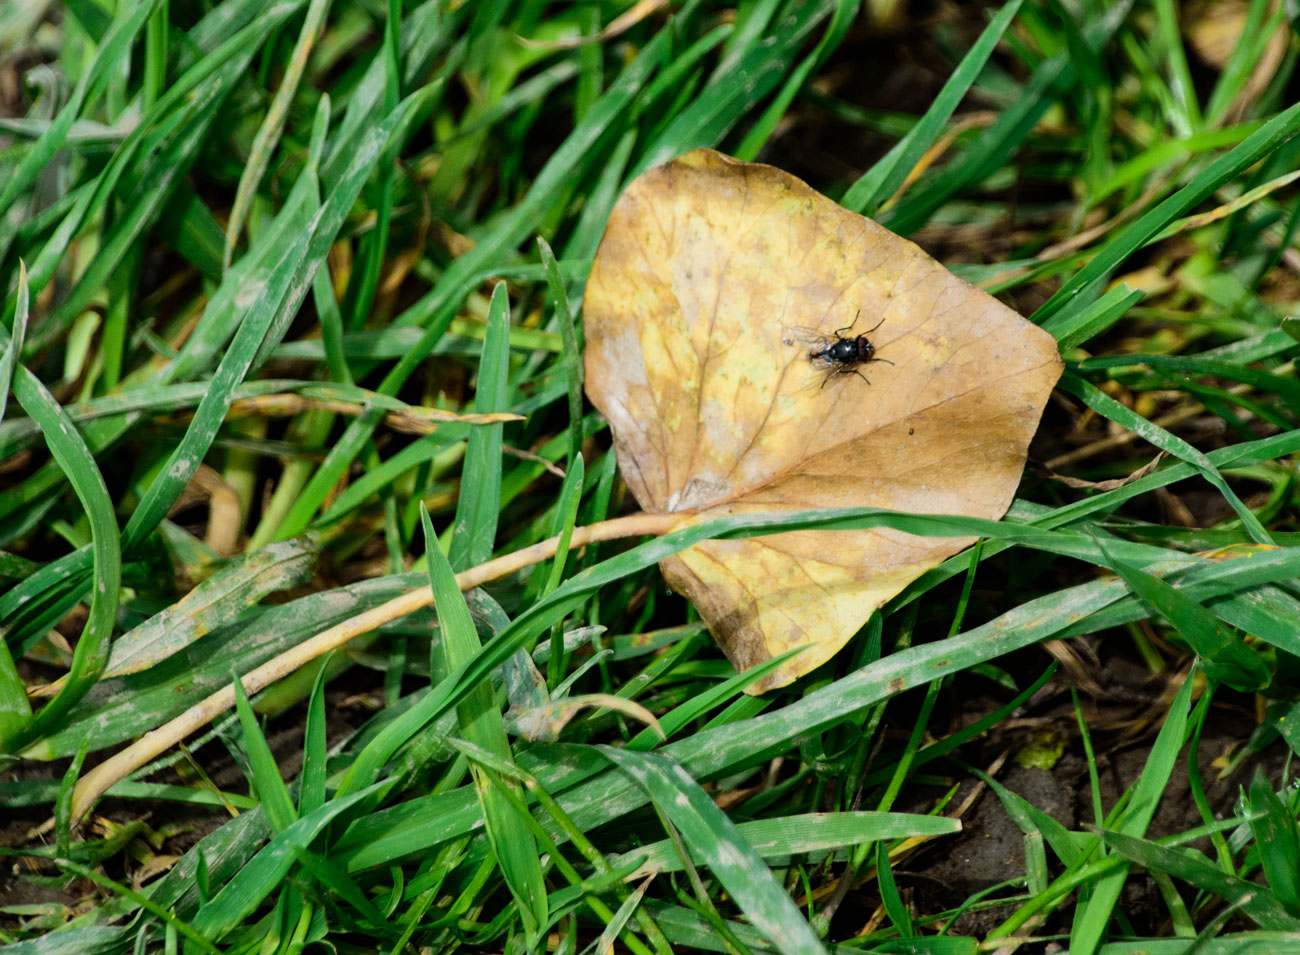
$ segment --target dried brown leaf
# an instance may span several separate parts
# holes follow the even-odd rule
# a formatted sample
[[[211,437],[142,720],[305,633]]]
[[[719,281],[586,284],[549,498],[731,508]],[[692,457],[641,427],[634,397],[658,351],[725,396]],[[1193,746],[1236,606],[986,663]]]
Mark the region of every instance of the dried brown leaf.
[[[609,419],[622,476],[647,512],[693,514],[709,519],[735,514],[834,506],[865,506],[997,518],[1008,508],[1022,472],[1027,446],[1061,366],[1054,339],[985,293],[958,279],[916,246],[823,197],[799,180],[771,166],[739,162],[712,151],[699,149],[634,180],[615,206],[591,272],[585,298],[586,380],[590,399]],[[738,671],[798,646],[809,647],[751,690],[755,693],[786,684],[830,658],[876,609],[918,575],[968,544],[970,539],[927,539],[883,529],[851,532],[792,532],[752,539],[704,542],[660,564],[668,584],[690,597]],[[848,339],[880,324],[869,336],[880,362],[824,379],[809,356],[816,346],[791,342],[790,327],[803,326],[830,338],[855,322]]]

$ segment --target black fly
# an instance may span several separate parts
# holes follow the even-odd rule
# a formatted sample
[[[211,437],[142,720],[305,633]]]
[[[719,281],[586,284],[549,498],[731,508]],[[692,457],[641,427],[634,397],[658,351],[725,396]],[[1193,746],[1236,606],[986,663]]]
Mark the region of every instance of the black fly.
[[[798,343],[809,344],[808,360],[814,367],[825,372],[821,381],[822,389],[835,376],[847,374],[854,374],[871,384],[859,370],[859,366],[866,363],[875,362],[894,364],[887,359],[875,357],[875,347],[867,337],[883,324],[883,319],[865,333],[850,337],[844,333],[851,332],[857,321],[860,311],[851,325],[834,331],[832,338],[815,329],[802,327],[787,328],[783,334],[783,342],[788,345]]]

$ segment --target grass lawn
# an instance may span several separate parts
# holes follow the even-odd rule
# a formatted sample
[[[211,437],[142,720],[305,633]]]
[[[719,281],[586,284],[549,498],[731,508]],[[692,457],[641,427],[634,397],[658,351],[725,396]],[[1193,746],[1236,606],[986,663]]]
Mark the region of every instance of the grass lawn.
[[[1276,955],[1300,951],[1300,792],[1288,770],[1300,743],[1300,391],[1293,360],[1300,348],[1300,86],[1290,4],[1262,0],[1019,0],[998,4],[822,0],[541,3],[537,0],[237,0],[44,3],[0,0],[0,850],[0,941],[13,953],[805,952]],[[887,601],[835,657],[793,683],[755,697],[656,565],[697,541],[799,528],[918,530],[917,517],[865,508],[789,512],[762,526],[735,516],[675,529],[641,516],[616,462],[609,425],[583,396],[583,292],[610,210],[642,172],[701,146],[777,166],[914,243],[1054,336],[1064,362],[1007,517]],[[967,534],[971,525],[929,518],[930,533]]]

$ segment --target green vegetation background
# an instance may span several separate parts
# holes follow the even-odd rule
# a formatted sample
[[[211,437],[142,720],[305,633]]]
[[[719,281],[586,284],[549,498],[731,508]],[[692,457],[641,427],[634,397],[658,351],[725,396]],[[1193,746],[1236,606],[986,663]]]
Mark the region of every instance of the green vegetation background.
[[[9,817],[0,934],[15,953],[163,951],[679,951],[967,953],[997,951],[1269,953],[1300,951],[1300,835],[1284,756],[1296,747],[1300,545],[1294,525],[1300,401],[1294,366],[1300,112],[1287,4],[1017,0],[998,8],[792,0],[657,4],[317,0],[31,4],[7,0],[0,7],[0,291],[0,751],[12,754],[0,797]],[[699,145],[785,165],[843,203],[920,242],[1057,336],[1069,367],[1008,520],[975,524],[862,510],[800,513],[762,527],[737,519],[641,542],[567,548],[569,531],[620,513],[625,503],[603,421],[583,409],[579,353],[581,287],[612,202],[637,173]],[[654,564],[702,536],[865,525],[983,539],[894,599],[837,660],[788,689],[753,700]],[[89,767],[312,635],[422,586],[437,600],[262,692],[120,782],[83,822]],[[1011,816],[1023,841],[1003,881],[967,891],[921,892],[927,867],[949,850],[974,781]],[[1086,766],[1082,818],[1066,825],[968,762],[985,738],[1051,772],[1067,749]],[[1092,729],[1110,660],[1139,661],[1150,693],[1125,732]],[[454,575],[560,533],[555,557],[461,598]],[[1116,786],[1102,779],[1106,746],[1141,746],[1140,771]],[[1242,727],[1226,760],[1202,766],[1203,728]],[[431,423],[423,407],[523,416],[510,424]],[[1184,824],[1152,830],[1164,792],[1178,784]],[[1241,783],[1213,804],[1213,776]],[[964,716],[952,700],[993,701]]]

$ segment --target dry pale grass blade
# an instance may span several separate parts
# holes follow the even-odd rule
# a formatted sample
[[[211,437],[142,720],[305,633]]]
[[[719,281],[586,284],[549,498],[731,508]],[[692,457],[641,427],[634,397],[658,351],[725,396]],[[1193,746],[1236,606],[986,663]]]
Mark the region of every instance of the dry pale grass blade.
[[[318,409],[356,417],[375,407],[365,401],[366,397],[383,398],[372,393],[356,389],[349,390],[361,399],[346,400],[341,398],[321,397],[331,392],[328,386],[316,386],[317,396],[292,393],[276,393],[233,401],[228,414],[231,419],[254,417],[287,417],[296,415],[307,409]],[[523,420],[522,416],[509,413],[460,413],[434,408],[404,405],[392,399],[385,399],[392,407],[387,408],[383,419],[386,426],[405,433],[432,434],[440,423],[489,424]]]
[[[204,535],[204,545],[221,557],[229,557],[237,553],[243,518],[238,493],[216,470],[206,465],[200,465],[190,485],[208,501],[209,515]],[[187,494],[182,494],[183,502]]]
[[[1162,451],[1158,454],[1146,465],[1132,472],[1125,477],[1099,481],[1089,481],[1058,474],[1048,468],[1044,467],[1038,469],[1042,475],[1069,487],[1101,491],[1107,491],[1114,490],[1135,482],[1155,472],[1166,453]]]
[[[76,783],[71,803],[71,817],[74,822],[82,819],[96,801],[115,784],[235,705],[234,685],[222,688],[86,772]],[[346,620],[281,653],[240,677],[244,693],[251,696],[278,680],[295,673],[311,661],[345,645],[352,639],[432,604],[432,589],[423,585]],[[630,536],[662,535],[676,528],[681,519],[665,516],[636,514],[573,530],[569,545],[575,550],[592,543]],[[560,538],[554,537],[459,573],[456,579],[462,592],[506,576],[554,556]]]
[[[524,48],[549,51],[573,49],[593,43],[603,43],[618,36],[667,5],[667,0],[638,0],[632,7],[612,20],[607,26],[596,34],[586,36],[568,37],[550,42],[540,42],[516,34],[516,39]]]
[[[1062,370],[1054,339],[990,296],[957,278],[913,244],[837,205],[783,171],[701,149],[648,172],[634,182],[615,206],[592,270],[585,298],[586,380],[590,399],[610,420],[621,472],[643,509],[659,513],[694,513],[710,518],[745,512],[860,505],[997,519],[1009,506],[1045,401]],[[742,671],[798,645],[809,648],[753,688],[754,693],[786,684],[833,656],[873,611],[921,573],[969,543],[969,539],[921,539],[887,529],[847,532],[791,532],[764,538],[704,542],[662,563],[665,578],[694,602],[729,658]],[[823,344],[802,344],[796,326],[820,332]]]

